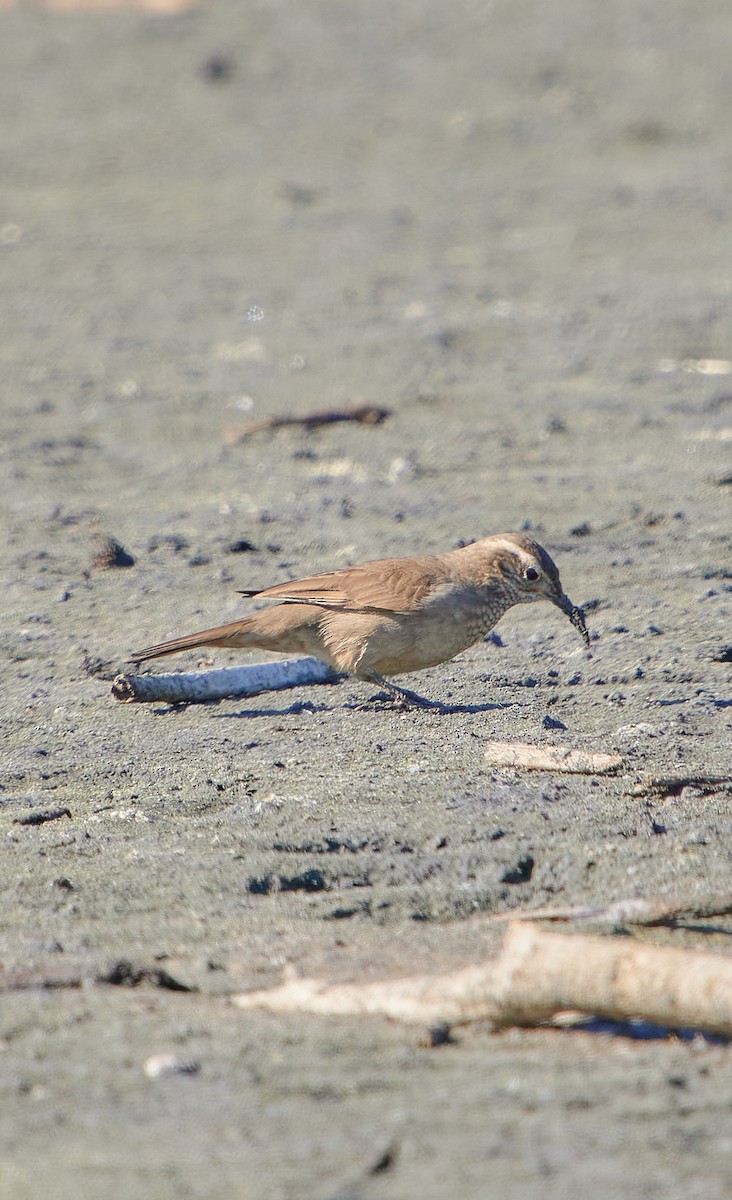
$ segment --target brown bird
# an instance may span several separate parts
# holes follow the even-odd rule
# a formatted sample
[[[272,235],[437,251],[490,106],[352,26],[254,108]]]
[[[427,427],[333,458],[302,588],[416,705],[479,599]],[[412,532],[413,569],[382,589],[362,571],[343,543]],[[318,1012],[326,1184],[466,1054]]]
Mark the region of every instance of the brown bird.
[[[421,670],[445,662],[481,640],[511,606],[543,599],[554,604],[571,620],[589,646],[589,638],[582,610],[574,606],[562,588],[557,568],[546,550],[526,534],[506,533],[490,536],[445,554],[382,559],[261,589],[242,591],[242,595],[281,600],[280,604],[239,620],[149,647],[134,653],[129,660],[136,663],[200,646],[257,649],[314,656],[336,669],[383,688],[401,705],[430,705],[429,701],[398,687],[385,677]]]

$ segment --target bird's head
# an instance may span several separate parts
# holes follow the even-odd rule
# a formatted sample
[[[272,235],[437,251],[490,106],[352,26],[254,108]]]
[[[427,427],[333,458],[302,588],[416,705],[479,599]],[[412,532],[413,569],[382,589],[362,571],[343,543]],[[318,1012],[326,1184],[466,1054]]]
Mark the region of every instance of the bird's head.
[[[578,630],[588,646],[590,640],[582,610],[573,604],[563,590],[557,567],[545,549],[530,537],[519,533],[509,533],[496,538],[495,572],[510,590],[515,604],[544,600],[551,602],[563,612]]]

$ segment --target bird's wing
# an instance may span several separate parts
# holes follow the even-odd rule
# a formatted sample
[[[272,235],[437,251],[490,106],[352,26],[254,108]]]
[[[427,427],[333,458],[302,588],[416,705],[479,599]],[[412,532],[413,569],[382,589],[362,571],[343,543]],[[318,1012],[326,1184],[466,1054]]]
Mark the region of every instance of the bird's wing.
[[[446,578],[446,570],[438,558],[425,556],[411,559],[385,559],[276,585],[259,591],[248,591],[243,594],[295,603],[307,603],[340,610],[363,611],[409,612],[416,608],[432,589]]]

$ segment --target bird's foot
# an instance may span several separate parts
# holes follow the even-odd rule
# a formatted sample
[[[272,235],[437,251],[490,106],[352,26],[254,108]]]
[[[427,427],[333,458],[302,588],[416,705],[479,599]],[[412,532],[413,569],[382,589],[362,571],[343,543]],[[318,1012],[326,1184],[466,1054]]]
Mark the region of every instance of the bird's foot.
[[[407,689],[400,688],[395,684],[375,674],[369,675],[369,681],[378,684],[386,692],[394,707],[404,710],[416,708],[431,709],[441,709],[442,705]]]

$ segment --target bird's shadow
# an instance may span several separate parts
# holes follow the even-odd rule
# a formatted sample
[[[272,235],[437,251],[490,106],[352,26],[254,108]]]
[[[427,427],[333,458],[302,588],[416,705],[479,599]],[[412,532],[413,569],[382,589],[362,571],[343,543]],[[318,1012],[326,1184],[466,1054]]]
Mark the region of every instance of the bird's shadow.
[[[474,714],[499,710],[515,706],[515,701],[511,704],[486,702],[481,704],[444,704],[437,702],[430,702],[422,706],[412,706],[400,705],[387,696],[377,695],[363,702],[349,701],[337,706],[322,704],[315,704],[310,701],[298,701],[286,707],[280,708],[259,708],[243,709],[237,712],[220,712],[212,714],[216,719],[295,716],[303,712],[316,713],[332,712],[337,707],[353,712],[363,712],[407,714],[430,713],[439,716],[462,714]]]
[[[262,717],[276,717],[295,716],[303,712],[314,713],[323,713],[331,711],[331,706],[323,704],[315,704],[309,701],[298,701],[288,706],[281,708],[259,708],[245,709],[235,712],[217,712],[212,714],[213,719],[240,719]]]
[[[304,711],[312,713],[331,711],[330,706],[321,704],[316,705],[308,701],[298,701],[289,706],[281,708],[258,708],[244,709],[237,712],[226,712],[212,711],[210,715],[212,719],[220,719],[264,717],[279,717],[296,715]],[[205,708],[214,710],[226,702],[227,698],[223,697],[217,699],[205,701],[180,701],[162,705],[151,710],[155,716],[171,716],[182,715],[191,708]]]
[[[514,705],[498,702],[487,702],[480,704],[451,704],[435,701],[429,701],[419,705],[401,705],[387,696],[377,695],[363,702],[346,702],[342,707],[357,711],[377,711],[403,713],[415,713],[419,712],[432,713],[440,716],[456,714],[472,714],[504,709]]]
[[[422,705],[407,706],[399,704],[385,694],[378,694],[362,702],[347,701],[341,705],[316,704],[311,701],[298,701],[283,707],[263,707],[242,709],[236,712],[215,711],[210,714],[213,719],[239,719],[296,716],[303,712],[314,713],[332,712],[336,706],[352,712],[378,713],[415,714],[422,712],[441,716],[485,713],[517,706],[516,700],[510,703],[488,702],[477,704],[452,704],[430,701]],[[192,706],[192,702],[180,702],[153,709],[155,715],[169,715],[181,714]],[[226,699],[225,698],[204,702],[203,707],[217,709]]]

